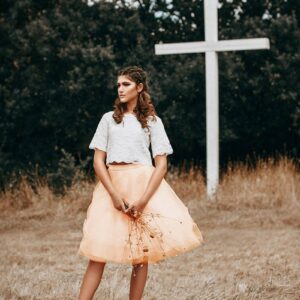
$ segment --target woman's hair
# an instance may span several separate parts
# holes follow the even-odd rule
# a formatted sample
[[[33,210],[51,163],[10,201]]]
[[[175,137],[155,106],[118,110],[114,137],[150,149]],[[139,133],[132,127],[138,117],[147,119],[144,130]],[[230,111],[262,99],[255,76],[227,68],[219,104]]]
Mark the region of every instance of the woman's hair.
[[[141,124],[143,128],[148,128],[147,121],[147,117],[151,116],[155,119],[156,112],[151,100],[149,93],[149,89],[147,79],[147,75],[145,71],[141,67],[135,66],[130,66],[119,70],[118,75],[119,76],[125,75],[129,80],[135,82],[138,86],[139,82],[143,84],[143,89],[138,95],[137,104],[134,110],[138,120]],[[122,121],[124,113],[127,107],[127,103],[122,103],[118,97],[115,101],[113,106],[114,108],[113,118],[118,124]]]

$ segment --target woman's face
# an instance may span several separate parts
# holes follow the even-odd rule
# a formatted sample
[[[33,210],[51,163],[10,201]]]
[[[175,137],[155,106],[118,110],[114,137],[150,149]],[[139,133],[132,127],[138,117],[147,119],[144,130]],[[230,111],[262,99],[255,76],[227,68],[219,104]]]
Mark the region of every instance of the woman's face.
[[[134,81],[133,81],[124,75],[122,75],[118,77],[117,86],[118,90],[118,94],[119,98],[122,103],[125,103],[136,100],[138,96],[138,93],[142,91],[143,85],[141,82],[138,86]]]

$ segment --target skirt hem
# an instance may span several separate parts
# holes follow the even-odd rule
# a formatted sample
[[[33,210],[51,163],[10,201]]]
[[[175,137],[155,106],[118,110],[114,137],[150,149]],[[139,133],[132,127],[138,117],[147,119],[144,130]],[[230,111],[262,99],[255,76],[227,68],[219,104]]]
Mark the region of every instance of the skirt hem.
[[[153,259],[149,260],[143,260],[136,259],[134,262],[130,260],[124,261],[120,261],[111,259],[107,259],[101,258],[97,256],[91,255],[87,253],[81,249],[77,252],[77,256],[84,257],[85,257],[93,261],[107,263],[107,262],[111,263],[126,264],[133,264],[131,265],[138,264],[147,264],[145,263],[152,264],[156,264],[165,260],[171,257],[174,257],[179,255],[180,254],[188,252],[198,247],[203,243],[203,239],[197,243],[193,244],[190,246],[186,248],[179,250],[171,250],[165,253],[165,257],[154,260]]]

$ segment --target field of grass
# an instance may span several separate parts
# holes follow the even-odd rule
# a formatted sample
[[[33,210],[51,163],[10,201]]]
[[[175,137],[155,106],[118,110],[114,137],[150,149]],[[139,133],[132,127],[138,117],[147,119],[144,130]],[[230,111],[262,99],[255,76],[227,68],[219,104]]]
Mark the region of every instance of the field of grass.
[[[188,299],[300,299],[300,174],[293,163],[285,157],[277,161],[269,160],[258,162],[254,169],[242,164],[229,166],[222,176],[218,192],[212,200],[207,198],[202,170],[195,168],[183,173],[171,167],[165,179],[186,205],[203,234],[204,242],[199,248],[149,267],[149,275],[143,299],[147,300]],[[77,299],[81,282],[88,260],[76,255],[82,235],[82,226],[95,184],[84,180],[75,182],[64,197],[55,196],[48,187],[41,181],[35,193],[25,179],[18,189],[8,190],[0,196],[0,230],[1,234],[0,261],[0,299]],[[110,263],[106,265],[103,279],[93,299],[128,299],[129,281],[132,267]]]

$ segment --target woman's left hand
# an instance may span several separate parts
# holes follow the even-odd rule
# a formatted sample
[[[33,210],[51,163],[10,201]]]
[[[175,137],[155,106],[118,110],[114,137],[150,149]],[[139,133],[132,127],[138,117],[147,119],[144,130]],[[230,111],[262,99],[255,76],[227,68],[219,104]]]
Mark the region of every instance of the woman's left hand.
[[[147,202],[142,200],[138,200],[130,204],[129,205],[126,211],[129,215],[135,218],[138,218],[142,213],[144,209],[147,204]]]

